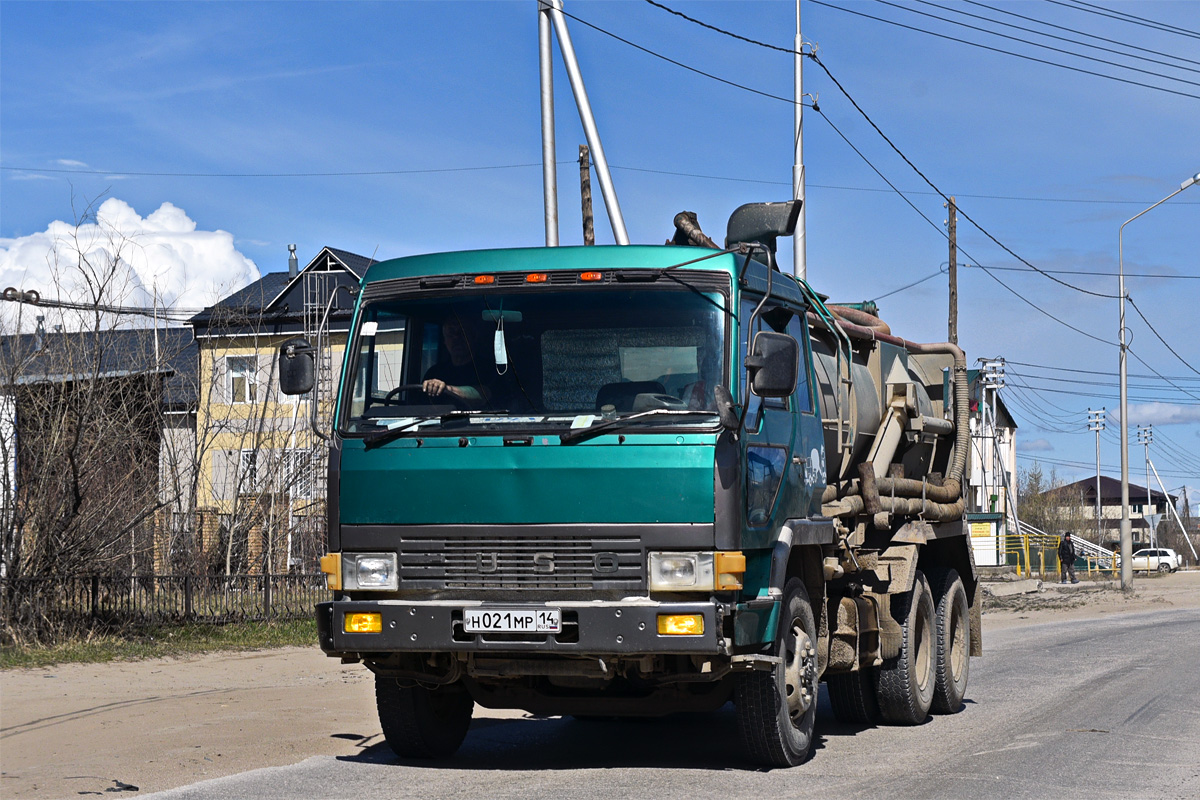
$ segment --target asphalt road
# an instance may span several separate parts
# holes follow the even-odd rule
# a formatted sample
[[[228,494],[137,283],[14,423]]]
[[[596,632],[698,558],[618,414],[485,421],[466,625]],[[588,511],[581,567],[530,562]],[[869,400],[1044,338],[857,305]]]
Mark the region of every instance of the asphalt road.
[[[915,728],[845,726],[835,723],[824,695],[819,706],[817,750],[809,763],[795,769],[763,771],[748,767],[738,755],[731,707],[716,714],[630,722],[584,722],[559,718],[477,719],[455,759],[437,763],[399,763],[383,743],[350,757],[317,756],[291,766],[262,769],[149,795],[156,798],[535,798],[617,797],[696,798],[836,797],[840,800],[894,798],[1198,798],[1200,788],[1200,613],[1191,608],[1015,627],[988,633],[985,656],[973,659],[965,709],[956,715],[935,717]]]

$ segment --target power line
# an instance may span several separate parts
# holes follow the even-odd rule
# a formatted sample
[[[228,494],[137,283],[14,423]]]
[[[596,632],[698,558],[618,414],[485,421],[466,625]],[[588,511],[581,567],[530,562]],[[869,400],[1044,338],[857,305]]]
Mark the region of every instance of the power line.
[[[356,171],[322,172],[272,173],[223,173],[131,171],[119,172],[99,170],[39,168],[0,166],[0,170],[63,174],[85,174],[118,177],[182,177],[205,178],[302,178],[325,177],[351,177],[449,173],[541,167],[542,163],[473,166],[467,167]],[[573,164],[577,162],[564,160],[556,163],[563,164]]]
[[[1200,33],[1184,28],[1115,10],[1106,8],[1079,0],[1073,0],[1073,4],[1069,5],[1061,0],[1046,0],[1048,2],[1078,11],[1082,11],[1106,17],[1122,22],[1139,25],[1164,32],[1196,38],[1200,38]]]
[[[881,22],[912,31],[922,33],[939,38],[957,42],[989,51],[1097,77],[1194,99],[1200,99],[1199,95],[1093,71],[999,48],[931,31],[835,5],[821,0],[809,0],[810,3]]]
[[[904,6],[885,0],[875,0],[876,3],[971,30],[1058,53],[1113,67],[1194,86],[1200,86],[1197,82],[1115,62],[1032,41],[1002,33]],[[924,5],[935,5],[924,0],[913,0]],[[966,12],[956,11],[955,13],[966,14]]]
[[[805,55],[820,68],[859,113],[891,148],[925,183],[945,201],[949,203],[949,197],[938,187],[902,152],[861,107],[814,52],[800,54],[795,51],[786,51],[798,55]],[[1010,255],[1031,269],[1064,286],[1089,295],[1105,298],[1117,299],[1117,295],[1095,292],[1074,285],[1046,273],[1017,254],[959,207],[958,212],[986,237]],[[700,21],[669,8],[655,0],[646,0],[647,3],[676,15],[691,22],[749,43],[775,50],[784,50],[779,47],[747,38]],[[893,186],[894,190],[912,205],[906,196]],[[814,108],[824,119],[829,120],[818,108]],[[849,142],[841,132],[837,131],[842,138]],[[872,164],[872,169],[882,176]],[[918,210],[922,217],[929,219]]]
[[[1060,372],[1068,372],[1116,377],[1117,373],[1113,372],[1081,369],[1039,364],[1027,362],[1014,361],[1006,358],[1005,360],[1007,364],[1050,370]],[[1200,379],[1196,378],[1172,376],[1174,380],[1189,381],[1195,381]],[[1150,378],[1155,376],[1140,374],[1131,374],[1127,377],[1138,378]]]
[[[267,173],[181,172],[67,169],[4,165],[0,170],[34,173],[96,175],[116,177],[186,177],[209,178],[287,178],[310,177],[361,177],[449,172],[466,172],[541,167],[541,162],[535,164],[485,165],[452,168],[324,172],[306,173],[289,172]],[[1135,206],[1144,208],[1151,200],[1126,200],[1087,198],[1047,197],[983,194],[955,192],[956,197],[1002,201]],[[742,176],[723,176],[611,164],[610,169],[709,180],[783,186],[791,186],[790,181],[755,179]],[[882,193],[891,193],[891,189],[824,184],[808,182],[806,187],[843,191]],[[906,190],[906,194],[938,196],[935,192],[920,190]],[[1140,275],[1126,272],[1126,277],[1183,277],[1164,275]],[[1178,201],[1173,206],[1200,205],[1200,201]],[[555,163],[561,165],[577,164],[577,160],[562,160]],[[770,95],[771,99],[780,99],[792,104],[791,100]]]
[[[973,0],[961,0],[967,4],[988,9],[992,11],[1039,24],[1050,28],[1064,31],[1100,41],[1121,45],[1130,49],[1161,56],[1188,63],[1200,65],[1200,61],[1190,59],[1159,51],[1138,46],[1130,43],[1112,39],[1065,27],[1039,19],[1020,14]],[[1174,66],[1163,62],[1156,61],[1152,59],[1145,59],[1168,66]],[[1176,67],[1180,69],[1188,69],[1185,67]],[[1039,32],[1038,35],[1048,35]],[[1080,41],[1085,46],[1089,46]]]
[[[1127,295],[1126,299],[1135,310],[1151,331],[1168,350],[1185,366],[1193,372],[1200,376],[1200,370],[1198,370],[1189,363],[1172,348],[1153,326],[1133,300],[1131,296]]]
[[[1018,451],[1017,458],[1022,460],[1045,463],[1057,466],[1064,466],[1078,469],[1091,470],[1095,469],[1094,463],[1067,460],[1029,454]],[[1161,475],[1168,475],[1172,477],[1187,478],[1195,477],[1196,473],[1191,471],[1163,469],[1159,471]],[[1101,464],[1101,470],[1112,472],[1119,470],[1119,466],[1108,464]],[[1143,489],[1146,487],[1138,487]]]

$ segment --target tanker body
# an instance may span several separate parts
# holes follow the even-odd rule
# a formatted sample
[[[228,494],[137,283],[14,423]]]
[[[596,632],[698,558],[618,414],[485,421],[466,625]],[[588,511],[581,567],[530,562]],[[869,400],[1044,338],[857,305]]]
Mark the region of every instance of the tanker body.
[[[774,265],[775,237],[791,234],[798,205],[785,203],[744,206],[730,218],[726,248],[616,246],[461,252],[412,257],[374,264],[363,279],[343,368],[330,449],[329,554],[322,561],[334,599],[317,607],[320,645],[331,656],[362,663],[374,673],[378,714],[388,744],[401,757],[446,757],[462,744],[475,704],[549,714],[620,717],[737,707],[741,745],[753,761],[773,767],[799,764],[811,755],[818,684],[826,681],[834,711],[842,721],[912,725],[961,708],[971,656],[980,651],[977,585],[963,518],[967,422],[965,357],[952,345],[916,345],[893,336],[867,306],[834,306]],[[302,393],[312,386],[312,352],[296,339],[280,349],[280,376],[286,392]],[[712,243],[684,223],[676,240]]]

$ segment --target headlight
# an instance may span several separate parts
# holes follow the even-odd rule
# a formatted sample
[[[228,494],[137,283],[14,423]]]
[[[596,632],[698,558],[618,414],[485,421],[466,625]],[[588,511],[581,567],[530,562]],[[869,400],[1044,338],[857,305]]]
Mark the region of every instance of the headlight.
[[[397,558],[396,553],[343,553],[341,561],[342,565],[342,587],[343,591],[364,590],[394,590],[398,589]]]
[[[649,582],[651,591],[711,591],[714,586],[714,553],[650,552],[649,557]]]

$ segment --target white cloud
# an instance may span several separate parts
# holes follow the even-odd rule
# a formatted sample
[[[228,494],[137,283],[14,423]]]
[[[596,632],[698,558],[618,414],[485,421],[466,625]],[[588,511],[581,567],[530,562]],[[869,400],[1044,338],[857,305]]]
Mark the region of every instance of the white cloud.
[[[57,159],[55,162],[62,166],[69,167],[87,168],[89,164],[77,160],[69,159]]]
[[[233,234],[223,231],[201,231],[183,210],[167,202],[143,219],[129,204],[111,197],[97,209],[93,219],[79,226],[61,221],[52,222],[45,231],[14,239],[0,239],[0,288],[11,286],[24,291],[36,290],[45,298],[56,298],[78,302],[93,302],[93,292],[98,285],[103,287],[102,303],[135,306],[199,309],[260,277],[256,264],[236,250]],[[25,306],[22,316],[26,330],[33,316]],[[61,321],[73,328],[71,317]],[[12,308],[5,308],[6,315],[11,319]],[[47,320],[52,318],[51,309],[46,310]]]
[[[1051,443],[1046,438],[1041,438],[1029,441],[1018,441],[1018,449],[1029,452],[1049,452],[1055,449]]]
[[[1129,424],[1134,425],[1142,424],[1161,425],[1188,424],[1200,422],[1200,406],[1189,406],[1166,403],[1155,402],[1142,404],[1132,404],[1129,408]],[[1119,422],[1119,414],[1113,414],[1114,418]]]

